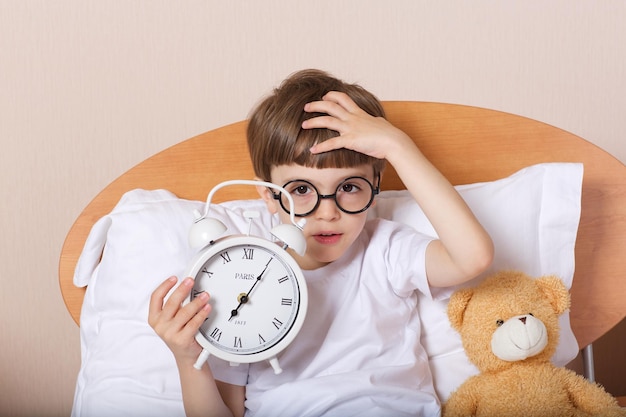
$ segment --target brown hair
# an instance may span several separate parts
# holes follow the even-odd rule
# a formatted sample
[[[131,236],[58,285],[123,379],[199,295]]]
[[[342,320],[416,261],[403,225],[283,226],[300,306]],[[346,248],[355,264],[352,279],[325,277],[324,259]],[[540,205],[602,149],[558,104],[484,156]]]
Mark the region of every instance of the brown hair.
[[[375,175],[380,174],[385,167],[385,160],[375,158],[347,149],[340,149],[320,154],[311,154],[308,149],[315,144],[337,136],[338,132],[328,129],[302,129],[301,125],[304,120],[321,115],[317,113],[308,113],[303,110],[306,103],[321,100],[324,95],[330,91],[345,92],[361,108],[372,116],[385,117],[383,107],[375,96],[356,84],[348,84],[335,78],[323,71],[310,69],[294,73],[275,88],[272,94],[260,102],[252,111],[247,130],[247,141],[255,173],[260,179],[270,181],[270,171],[273,166],[295,164],[309,167],[322,168],[334,167],[341,168],[367,164],[373,166]]]

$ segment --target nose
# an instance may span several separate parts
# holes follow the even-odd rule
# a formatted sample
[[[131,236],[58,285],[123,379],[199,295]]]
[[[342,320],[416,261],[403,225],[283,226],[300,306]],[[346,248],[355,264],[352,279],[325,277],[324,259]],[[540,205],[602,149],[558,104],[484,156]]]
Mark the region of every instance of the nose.
[[[340,211],[336,204],[335,200],[330,196],[325,196],[320,198],[319,205],[315,213],[316,218],[326,220],[332,220],[338,217]]]

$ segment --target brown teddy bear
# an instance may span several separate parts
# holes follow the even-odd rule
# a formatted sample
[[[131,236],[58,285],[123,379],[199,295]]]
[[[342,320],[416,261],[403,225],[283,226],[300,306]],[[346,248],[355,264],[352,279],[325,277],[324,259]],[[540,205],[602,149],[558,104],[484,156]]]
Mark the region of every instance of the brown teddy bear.
[[[626,409],[621,408],[615,399],[602,388],[570,370],[554,366],[551,361],[559,339],[558,316],[569,308],[569,294],[559,277],[547,276],[534,279],[520,272],[503,271],[487,278],[475,288],[457,290],[452,296],[448,306],[448,316],[453,328],[459,332],[468,358],[476,365],[480,373],[467,379],[449,398],[443,408],[443,417],[466,416],[510,417],[551,416],[626,416]]]

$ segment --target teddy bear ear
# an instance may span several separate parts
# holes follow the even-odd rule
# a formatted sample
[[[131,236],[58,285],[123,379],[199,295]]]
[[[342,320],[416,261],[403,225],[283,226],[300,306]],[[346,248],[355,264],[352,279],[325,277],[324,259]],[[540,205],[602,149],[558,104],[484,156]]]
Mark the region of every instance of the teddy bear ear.
[[[570,308],[570,296],[568,291],[561,279],[555,276],[543,276],[536,279],[535,281],[540,290],[549,301],[556,313],[560,315]]]
[[[452,327],[459,332],[463,323],[464,315],[466,308],[474,293],[473,289],[469,288],[465,289],[461,289],[454,292],[450,298],[447,308],[447,314]]]

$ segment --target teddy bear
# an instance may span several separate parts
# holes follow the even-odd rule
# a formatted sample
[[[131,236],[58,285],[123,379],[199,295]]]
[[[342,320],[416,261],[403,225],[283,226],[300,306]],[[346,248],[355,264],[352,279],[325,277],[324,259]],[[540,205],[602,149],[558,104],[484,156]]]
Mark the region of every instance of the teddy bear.
[[[557,276],[545,276],[533,278],[520,271],[500,271],[486,278],[475,287],[458,289],[451,296],[447,310],[451,326],[460,334],[464,349],[470,361],[477,366],[479,373],[467,379],[450,396],[443,406],[442,417],[469,416],[505,417],[594,416],[610,417],[626,416],[626,408],[621,408],[615,399],[600,386],[568,369],[555,366],[551,363],[559,338],[559,326],[558,317],[570,307],[570,295],[562,282]]]

